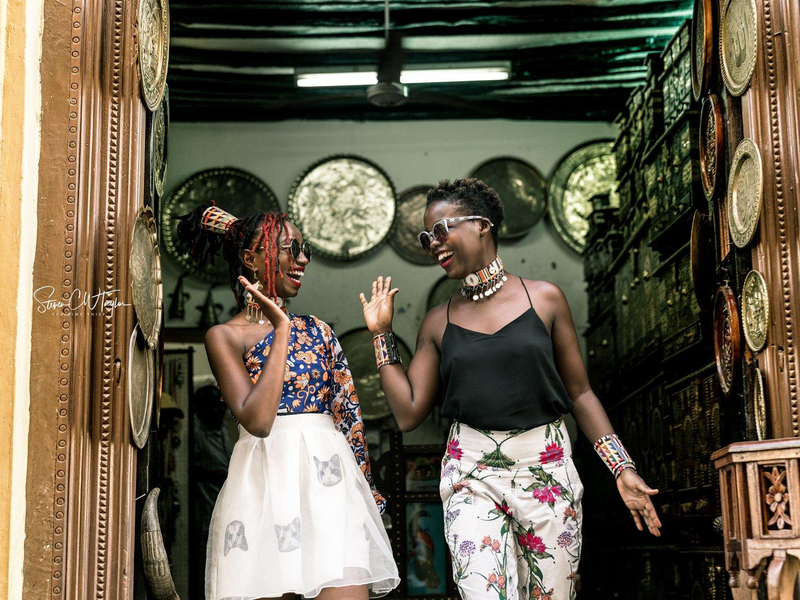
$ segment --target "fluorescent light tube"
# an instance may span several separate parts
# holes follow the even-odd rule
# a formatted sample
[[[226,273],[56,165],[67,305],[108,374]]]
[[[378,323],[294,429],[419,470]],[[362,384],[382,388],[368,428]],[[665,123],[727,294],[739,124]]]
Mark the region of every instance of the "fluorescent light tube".
[[[509,79],[510,74],[507,68],[464,68],[442,69],[426,69],[404,70],[401,72],[400,83],[405,84],[430,83],[469,82],[478,81],[501,81]]]
[[[501,81],[510,79],[510,65],[498,66],[480,66],[476,65],[453,68],[417,68],[405,69],[401,71],[400,84],[440,83],[487,81]],[[363,71],[337,72],[325,71],[323,72],[296,72],[296,86],[301,87],[329,87],[352,86],[369,86],[377,83],[377,71]]]
[[[305,73],[296,75],[296,85],[299,87],[329,87],[352,86],[369,86],[377,83],[377,72],[348,72],[334,73],[329,72],[325,73]]]

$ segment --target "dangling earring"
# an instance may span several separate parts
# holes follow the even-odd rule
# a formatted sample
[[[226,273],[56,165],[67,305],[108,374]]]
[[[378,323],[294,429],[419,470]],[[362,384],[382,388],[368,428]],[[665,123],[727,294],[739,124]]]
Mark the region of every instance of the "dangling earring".
[[[248,290],[245,298],[246,302],[246,320],[251,323],[257,322],[259,324],[263,324],[264,320],[260,305],[255,300],[250,291]],[[255,273],[256,281],[254,287],[260,291],[263,287],[258,276],[258,272],[256,270]]]

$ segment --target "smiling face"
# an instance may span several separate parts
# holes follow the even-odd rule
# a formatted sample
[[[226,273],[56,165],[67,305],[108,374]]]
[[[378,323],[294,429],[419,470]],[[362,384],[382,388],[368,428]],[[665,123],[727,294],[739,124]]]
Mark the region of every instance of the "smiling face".
[[[496,257],[496,248],[492,237],[488,219],[474,220],[448,224],[449,232],[446,240],[442,243],[432,240],[429,252],[444,269],[450,279],[463,279],[469,274],[484,268]],[[434,224],[441,219],[464,216],[470,216],[456,203],[438,200],[427,207],[424,218],[425,229],[430,232]]]
[[[309,260],[302,252],[296,260],[292,255],[290,246],[293,238],[302,246],[304,239],[302,234],[294,224],[286,221],[284,230],[280,234],[280,239],[274,241],[279,245],[278,259],[280,268],[275,274],[275,291],[278,297],[285,298],[291,298],[297,296],[305,269],[308,264]],[[259,281],[266,286],[266,251],[263,242],[254,253],[249,250],[243,251],[243,262],[251,271],[251,280],[255,279],[252,272],[257,272]]]

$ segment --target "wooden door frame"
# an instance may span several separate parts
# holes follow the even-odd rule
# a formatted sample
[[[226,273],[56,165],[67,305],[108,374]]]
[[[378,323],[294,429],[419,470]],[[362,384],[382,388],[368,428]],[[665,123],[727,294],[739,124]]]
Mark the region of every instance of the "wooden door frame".
[[[135,33],[138,2],[119,0],[74,0],[65,3],[45,0],[41,70],[42,108],[38,219],[39,225],[32,287],[54,286],[54,297],[103,293],[128,306],[98,306],[93,314],[89,305],[34,315],[32,330],[30,425],[26,498],[26,534],[23,570],[23,598],[123,598],[132,596],[136,454],[131,442],[125,383],[128,341],[134,325],[128,262],[132,225],[143,198],[145,112],[140,93]]]
[[[762,155],[764,183],[762,207],[759,228],[751,248],[752,264],[765,278],[769,294],[770,319],[766,347],[754,356],[749,348],[745,348],[745,361],[751,365],[757,360],[765,379],[770,437],[776,438],[800,436],[800,323],[800,155],[800,99],[796,92],[800,86],[800,2],[796,0],[764,0],[757,3],[758,56],[751,86],[742,99],[743,135],[754,140]]]

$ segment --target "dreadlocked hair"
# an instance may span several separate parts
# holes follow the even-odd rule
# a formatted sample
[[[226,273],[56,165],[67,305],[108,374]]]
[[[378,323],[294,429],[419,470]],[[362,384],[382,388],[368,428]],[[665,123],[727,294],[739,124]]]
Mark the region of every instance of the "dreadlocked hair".
[[[248,277],[241,255],[246,248],[254,252],[259,246],[264,245],[266,255],[264,267],[265,279],[265,295],[273,299],[277,297],[275,286],[276,274],[283,275],[279,262],[281,237],[285,235],[285,243],[290,242],[290,235],[286,223],[287,217],[286,213],[268,212],[253,213],[233,221],[224,234],[202,228],[203,214],[210,205],[204,205],[196,208],[189,213],[178,217],[178,237],[179,247],[198,263],[211,262],[212,265],[221,247],[224,260],[229,264],[230,284],[236,298],[239,310],[244,309],[246,289],[238,280],[239,276]]]
[[[442,180],[427,193],[427,207],[435,202],[442,201],[454,204],[466,211],[467,214],[478,215],[487,218],[493,224],[491,231],[493,240],[496,248],[498,242],[499,230],[504,218],[504,209],[499,196],[495,190],[482,181],[475,178],[465,178],[452,181],[446,179]]]
[[[283,213],[269,212],[260,212],[247,215],[234,221],[225,236],[223,247],[223,256],[228,263],[230,275],[230,284],[235,296],[239,310],[244,309],[246,289],[238,280],[239,276],[247,276],[241,254],[246,248],[254,252],[262,244],[265,249],[265,295],[273,299],[277,297],[275,286],[276,274],[284,275],[279,264],[281,236],[285,236],[285,243],[289,243],[289,231],[286,225],[287,215]]]
[[[210,262],[214,266],[216,257],[223,242],[223,236],[203,228],[203,213],[212,205],[201,205],[185,215],[174,217],[178,221],[177,228],[178,245],[180,250],[187,253],[193,260],[199,263]]]

